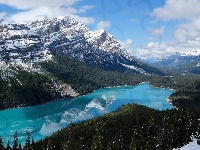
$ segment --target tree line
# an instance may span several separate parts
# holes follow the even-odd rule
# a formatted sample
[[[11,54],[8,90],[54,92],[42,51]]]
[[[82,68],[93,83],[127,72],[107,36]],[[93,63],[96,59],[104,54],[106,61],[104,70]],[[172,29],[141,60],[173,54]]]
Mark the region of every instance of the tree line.
[[[4,147],[1,141],[1,149],[10,149],[16,150],[20,149],[47,150],[73,150],[75,149],[80,150],[84,149],[91,150],[97,149],[102,150],[138,150],[142,149],[151,150],[157,150],[162,149],[171,150],[174,148],[179,148],[191,142],[191,136],[197,138],[199,144],[200,136],[200,126],[199,122],[200,114],[200,109],[178,109],[180,110],[173,109],[169,110],[169,109],[160,111],[136,104],[129,104],[119,108],[113,112],[106,114],[102,116],[77,123],[72,123],[68,126],[58,131],[52,135],[38,141],[33,140],[28,132],[24,148],[18,143],[17,132],[14,136],[13,145],[8,140],[7,146]]]
[[[60,84],[65,83],[69,85],[76,91],[82,95],[84,95],[93,91],[100,88],[112,86],[135,85],[142,82],[149,82],[149,84],[155,87],[161,87],[174,89],[176,91],[169,97],[172,101],[172,104],[178,108],[200,108],[200,76],[194,75],[184,75],[176,73],[168,73],[167,71],[165,76],[151,75],[145,75],[129,73],[120,73],[120,72],[104,70],[92,65],[82,62],[78,61],[74,59],[59,55],[55,55],[53,61],[43,62],[39,64],[45,73],[30,72],[23,70],[19,68],[12,68],[16,73],[12,76],[8,76],[8,80],[0,79],[0,109],[5,109],[17,107],[31,106],[36,105],[63,98],[60,93],[56,91],[55,87],[52,87],[52,81]]]

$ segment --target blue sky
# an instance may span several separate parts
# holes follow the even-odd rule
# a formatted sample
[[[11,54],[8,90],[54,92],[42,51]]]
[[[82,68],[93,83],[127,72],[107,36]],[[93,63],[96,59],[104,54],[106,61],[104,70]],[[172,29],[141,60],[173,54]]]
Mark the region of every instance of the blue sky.
[[[0,0],[0,17],[9,22],[28,22],[37,18],[43,15],[50,19],[56,17],[69,15],[86,24],[89,29],[94,31],[102,28],[114,36],[117,41],[131,54],[144,59],[152,57],[160,57],[172,54],[172,53],[188,51],[198,50],[200,46],[200,0],[122,0],[124,1],[116,0],[44,0]]]

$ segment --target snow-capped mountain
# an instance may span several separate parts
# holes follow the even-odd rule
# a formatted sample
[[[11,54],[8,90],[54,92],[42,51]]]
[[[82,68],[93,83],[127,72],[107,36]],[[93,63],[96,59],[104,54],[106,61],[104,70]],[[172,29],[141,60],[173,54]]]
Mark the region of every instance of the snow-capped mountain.
[[[200,56],[200,49],[196,49],[191,51],[186,52],[182,52],[176,53],[182,56]]]
[[[137,60],[132,56],[128,54],[120,44],[115,40],[113,36],[101,29],[97,31],[91,31],[87,28],[85,24],[79,22],[73,18],[65,17],[61,19],[55,18],[51,20],[44,17],[41,17],[31,22],[27,23],[20,22],[9,24],[2,20],[0,22],[0,59],[2,62],[6,62],[6,64],[19,65],[27,68],[31,66],[32,63],[37,62],[49,60],[52,58],[52,54],[61,54],[82,61],[95,65],[104,69],[123,72],[131,72],[143,74],[149,74],[153,73],[157,74],[161,73],[156,69],[142,63]]]
[[[200,73],[200,49],[195,50],[186,52],[178,52],[175,54],[162,58],[152,61],[147,62],[152,66],[164,69],[176,70],[180,72],[189,73]]]

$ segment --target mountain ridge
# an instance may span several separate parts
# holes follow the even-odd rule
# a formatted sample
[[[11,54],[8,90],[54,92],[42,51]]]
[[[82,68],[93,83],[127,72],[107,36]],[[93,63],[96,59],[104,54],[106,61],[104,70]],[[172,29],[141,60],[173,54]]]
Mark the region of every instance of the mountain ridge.
[[[199,55],[200,51],[199,50],[195,50],[193,51],[183,52],[179,52],[177,53],[166,57],[151,61],[144,61],[147,63],[153,66],[161,69],[165,69],[169,71],[173,71],[183,73],[189,73],[200,74],[200,53]]]
[[[86,94],[96,89],[108,86],[127,85],[133,85],[146,80],[147,75],[153,74],[160,75],[165,75],[165,73],[139,61],[125,51],[112,35],[103,30],[91,31],[86,27],[86,25],[72,18],[66,17],[61,19],[55,18],[51,20],[41,17],[40,19],[27,23],[8,23],[0,19],[0,83],[1,87],[0,94],[0,109],[6,109],[16,107],[38,105],[46,102],[69,97],[74,97]]]
[[[118,42],[114,37],[105,31],[101,29],[96,31],[90,31],[86,26],[86,25],[72,18],[66,16],[61,19],[55,18],[51,20],[40,16],[40,18],[28,23],[16,23],[8,24],[1,19],[0,26],[0,31],[1,29],[0,38],[1,57],[0,59],[1,61],[10,62],[16,64],[20,62],[22,66],[28,64],[42,61],[46,61],[50,60],[52,54],[59,54],[79,60],[99,67],[108,70],[123,72],[130,72],[140,74],[163,74],[160,70],[151,67],[139,61],[129,54]]]

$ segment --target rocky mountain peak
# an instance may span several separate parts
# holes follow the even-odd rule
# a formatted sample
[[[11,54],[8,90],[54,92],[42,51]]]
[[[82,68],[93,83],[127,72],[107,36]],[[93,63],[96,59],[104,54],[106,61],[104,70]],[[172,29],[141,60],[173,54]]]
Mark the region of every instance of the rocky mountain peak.
[[[32,63],[37,62],[43,61],[46,59],[43,57],[52,58],[47,56],[48,53],[49,55],[56,54],[61,54],[82,61],[86,62],[90,64],[95,65],[102,68],[115,71],[126,72],[127,70],[131,70],[136,73],[140,73],[145,74],[149,72],[145,72],[145,65],[141,65],[133,56],[129,55],[113,36],[108,33],[102,29],[95,31],[91,31],[87,28],[85,24],[80,22],[75,19],[68,16],[61,18],[46,19],[43,15],[37,19],[31,22],[27,23],[10,23],[12,24],[5,23],[1,23],[0,30],[1,30],[0,37],[0,60],[6,62],[25,65],[31,61]]]
[[[34,21],[45,21],[46,19],[46,17],[45,16],[41,16],[39,17]]]

